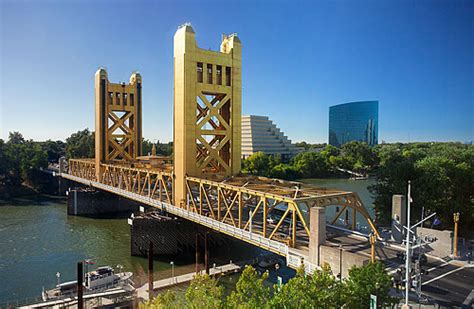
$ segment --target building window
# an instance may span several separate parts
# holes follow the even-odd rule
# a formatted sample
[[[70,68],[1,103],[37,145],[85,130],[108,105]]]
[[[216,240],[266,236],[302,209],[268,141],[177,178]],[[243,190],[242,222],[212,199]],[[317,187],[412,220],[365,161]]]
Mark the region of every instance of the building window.
[[[216,82],[218,85],[222,85],[222,66],[218,65],[216,67]]]
[[[226,67],[226,86],[231,86],[231,69],[230,67]]]
[[[130,106],[134,106],[134,95],[132,92],[130,95]]]
[[[203,63],[199,62],[197,64],[197,82],[198,82],[202,83],[203,81]]]
[[[208,84],[212,84],[213,83],[212,76],[212,64],[207,64],[207,82]]]
[[[120,95],[121,95],[118,91],[116,94],[116,104],[119,105],[120,105]]]
[[[127,97],[128,97],[127,93],[124,93],[123,96],[123,104],[126,105],[127,105]]]

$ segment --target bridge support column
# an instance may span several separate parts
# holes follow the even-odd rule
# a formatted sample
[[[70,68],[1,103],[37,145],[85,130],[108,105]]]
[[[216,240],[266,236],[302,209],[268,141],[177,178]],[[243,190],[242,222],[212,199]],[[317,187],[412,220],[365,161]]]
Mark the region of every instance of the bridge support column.
[[[323,207],[311,207],[310,210],[310,224],[309,247],[309,254],[310,262],[319,266],[320,262],[320,246],[324,244],[326,240],[326,231],[325,208]]]
[[[393,240],[401,243],[404,238],[404,228],[402,227],[406,225],[406,199],[404,195],[392,195],[392,222],[391,227]]]

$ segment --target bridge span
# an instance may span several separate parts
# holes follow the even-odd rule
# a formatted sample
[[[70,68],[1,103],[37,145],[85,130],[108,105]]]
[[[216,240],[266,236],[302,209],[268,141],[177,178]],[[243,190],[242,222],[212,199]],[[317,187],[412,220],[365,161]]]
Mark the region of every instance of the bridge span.
[[[149,155],[142,155],[142,77],[137,71],[132,74],[129,83],[110,83],[105,69],[101,68],[95,74],[95,158],[62,160],[59,165],[59,175],[64,178],[105,191],[157,208],[286,257],[289,266],[296,268],[303,262],[310,272],[320,264],[321,251],[326,239],[326,225],[325,208],[331,206],[339,207],[331,221],[333,225],[343,213],[352,214],[351,227],[355,230],[357,214],[361,214],[378,237],[377,231],[367,211],[357,193],[311,186],[301,183],[241,174],[241,42],[237,34],[224,35],[218,52],[201,49],[196,45],[194,29],[188,23],[178,28],[174,38],[174,130],[173,157],[158,156],[155,149]]]
[[[311,251],[320,250],[312,247],[311,238],[320,234],[319,229],[325,229],[324,211],[320,212],[321,220],[311,221],[312,208],[319,210],[336,205],[341,207],[330,223],[334,225],[346,208],[352,211],[352,228],[355,229],[355,217],[358,212],[366,218],[373,230],[377,232],[368,213],[356,193],[310,186],[300,183],[260,177],[234,176],[220,179],[216,176],[208,178],[186,177],[187,196],[186,202],[176,205],[173,201],[173,172],[155,168],[104,164],[100,181],[97,181],[94,161],[90,159],[70,159],[69,164],[69,171],[59,173],[63,178],[115,194],[159,209],[267,250],[279,254],[287,259],[288,266],[298,268],[303,261],[307,271],[312,272],[317,266],[317,258],[311,256]],[[312,245],[324,245],[324,237]]]

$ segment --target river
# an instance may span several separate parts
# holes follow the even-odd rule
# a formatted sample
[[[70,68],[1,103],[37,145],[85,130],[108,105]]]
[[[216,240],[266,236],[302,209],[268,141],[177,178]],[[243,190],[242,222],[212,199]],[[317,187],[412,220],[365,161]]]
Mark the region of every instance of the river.
[[[32,198],[17,199],[13,201],[0,201],[0,303],[40,296],[42,287],[51,288],[57,283],[56,273],[61,272],[61,282],[75,279],[76,262],[88,258],[93,260],[99,265],[123,265],[124,270],[132,271],[137,275],[135,280],[144,281],[147,262],[145,258],[130,256],[130,229],[124,216],[98,219],[82,217],[66,216],[66,198],[43,196]],[[369,180],[354,181],[343,179],[307,179],[303,181],[322,186],[357,191],[365,205],[371,205],[372,201],[367,186],[373,182]],[[220,252],[214,254],[214,260],[223,263],[226,258],[231,256],[236,260],[258,255],[258,250],[237,242],[233,248],[220,248]],[[169,277],[171,273],[170,260],[158,260],[154,262],[155,278]],[[180,274],[194,271],[194,260],[176,260],[175,274]],[[211,252],[211,264],[213,255]]]

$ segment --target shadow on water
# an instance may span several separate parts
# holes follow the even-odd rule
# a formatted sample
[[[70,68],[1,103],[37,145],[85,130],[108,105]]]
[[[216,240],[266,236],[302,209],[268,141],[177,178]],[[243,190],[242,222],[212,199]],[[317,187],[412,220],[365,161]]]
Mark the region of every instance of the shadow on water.
[[[45,195],[39,194],[31,195],[21,197],[14,197],[6,199],[4,198],[0,198],[0,207],[5,206],[48,206],[52,203],[60,203],[66,201],[66,197],[62,196]]]

